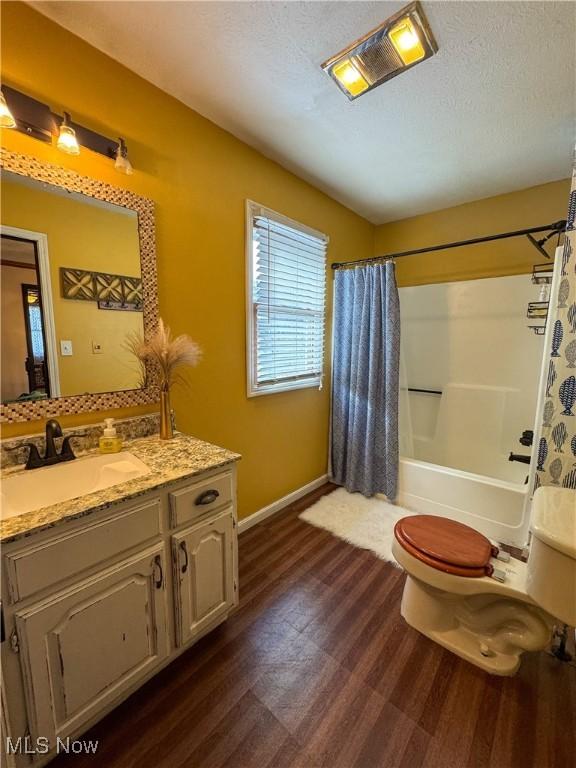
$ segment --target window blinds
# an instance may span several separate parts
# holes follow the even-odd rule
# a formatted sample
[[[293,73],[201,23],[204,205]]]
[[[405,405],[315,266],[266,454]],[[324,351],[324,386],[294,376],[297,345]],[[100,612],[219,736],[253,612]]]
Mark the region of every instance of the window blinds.
[[[285,389],[306,386],[321,385],[323,372],[327,237],[311,231],[259,207],[252,207],[252,393],[268,389]]]

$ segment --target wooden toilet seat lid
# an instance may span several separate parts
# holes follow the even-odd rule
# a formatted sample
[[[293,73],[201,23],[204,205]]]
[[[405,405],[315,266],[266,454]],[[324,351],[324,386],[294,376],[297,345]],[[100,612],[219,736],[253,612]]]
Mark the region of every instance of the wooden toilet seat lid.
[[[422,562],[439,570],[456,575],[471,577],[480,577],[489,575],[494,571],[489,559],[497,552],[488,539],[482,534],[466,525],[447,518],[428,515],[416,515],[403,518],[396,524],[394,532],[397,540],[407,552]]]

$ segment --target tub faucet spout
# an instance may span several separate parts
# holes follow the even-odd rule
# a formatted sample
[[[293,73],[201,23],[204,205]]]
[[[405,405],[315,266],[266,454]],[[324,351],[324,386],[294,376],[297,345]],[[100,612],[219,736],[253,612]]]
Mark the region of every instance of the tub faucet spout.
[[[516,461],[521,463],[530,464],[531,460],[531,455],[516,454],[512,452],[509,455],[509,461],[512,462]]]

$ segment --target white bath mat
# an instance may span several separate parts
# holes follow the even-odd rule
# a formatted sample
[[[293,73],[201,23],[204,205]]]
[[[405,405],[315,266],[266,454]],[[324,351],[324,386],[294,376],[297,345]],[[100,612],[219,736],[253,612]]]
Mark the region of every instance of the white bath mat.
[[[358,547],[371,550],[379,557],[399,567],[392,554],[392,543],[394,536],[394,527],[397,521],[404,517],[416,513],[377,498],[367,498],[357,493],[351,494],[342,487],[330,494],[323,497],[317,502],[299,515],[300,519],[317,527],[328,530],[336,536]]]

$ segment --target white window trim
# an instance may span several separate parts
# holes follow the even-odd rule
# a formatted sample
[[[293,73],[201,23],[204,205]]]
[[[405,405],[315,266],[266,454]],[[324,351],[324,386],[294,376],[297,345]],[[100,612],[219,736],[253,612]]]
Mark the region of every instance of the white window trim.
[[[247,381],[247,394],[249,398],[301,389],[322,387],[324,372],[317,378],[260,386],[256,385],[254,347],[252,342],[254,333],[252,261],[252,222],[255,214],[268,215],[281,223],[323,240],[328,245],[329,237],[323,233],[251,200],[246,199],[245,226],[246,303],[246,359]]]

